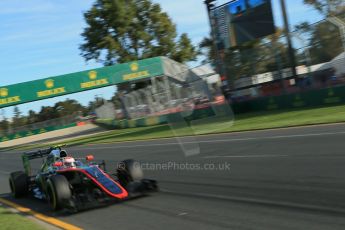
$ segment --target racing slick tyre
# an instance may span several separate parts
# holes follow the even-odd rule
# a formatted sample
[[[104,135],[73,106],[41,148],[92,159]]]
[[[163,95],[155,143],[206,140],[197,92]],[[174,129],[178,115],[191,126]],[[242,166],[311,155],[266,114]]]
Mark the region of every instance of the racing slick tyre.
[[[10,174],[9,182],[12,195],[16,198],[19,198],[27,195],[29,190],[28,181],[28,179],[27,174],[21,171],[17,171]]]
[[[72,196],[72,194],[69,183],[65,176],[61,175],[55,175],[51,177],[50,177],[47,182],[47,194],[49,204],[54,211],[64,208],[68,203]]]
[[[139,162],[132,159],[128,159],[119,163],[117,168],[117,172],[118,180],[120,181],[121,185],[125,186],[129,183],[131,182],[140,181],[142,178],[143,180],[143,171],[141,167]]]

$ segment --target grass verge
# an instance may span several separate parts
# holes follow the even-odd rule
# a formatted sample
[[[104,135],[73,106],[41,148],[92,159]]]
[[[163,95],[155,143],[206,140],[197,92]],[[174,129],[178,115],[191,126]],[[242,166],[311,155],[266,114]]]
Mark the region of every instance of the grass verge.
[[[0,228],[3,230],[15,230],[19,229],[24,230],[43,230],[44,228],[24,217],[18,214],[11,212],[8,210],[0,206],[0,220],[1,226]]]
[[[145,140],[150,139],[179,136],[198,134],[204,134],[242,131],[266,129],[287,127],[341,122],[345,122],[345,105],[336,106],[320,108],[316,108],[276,111],[271,111],[242,114],[235,116],[234,122],[226,121],[223,119],[212,121],[214,120],[206,120],[203,122],[198,122],[198,124],[192,125],[193,131],[188,128],[176,128],[174,133],[168,125],[153,126],[149,127],[131,128],[123,130],[115,130],[102,134],[96,134],[91,136],[71,139],[64,142],[68,145],[77,145],[90,144],[109,143],[125,141]],[[28,145],[9,148],[6,150],[38,148],[45,146],[41,144],[42,145]]]

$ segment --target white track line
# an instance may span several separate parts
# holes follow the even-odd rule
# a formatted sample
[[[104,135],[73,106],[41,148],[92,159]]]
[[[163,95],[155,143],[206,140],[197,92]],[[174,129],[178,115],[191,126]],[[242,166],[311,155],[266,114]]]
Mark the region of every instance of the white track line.
[[[307,137],[322,136],[337,135],[341,135],[345,134],[345,130],[341,132],[335,132],[313,133],[306,134],[284,135],[276,136],[260,137],[238,138],[232,139],[228,139],[202,140],[190,142],[190,141],[183,142],[183,144],[190,144],[207,143],[228,142],[246,141],[257,140],[268,140],[281,139],[290,138]],[[179,143],[177,142],[172,142],[168,143],[164,143],[146,144],[138,144],[128,145],[116,146],[115,144],[112,146],[104,146],[94,147],[86,146],[76,147],[76,149],[86,149],[90,150],[105,149],[128,148],[147,147],[158,146],[179,145]],[[184,137],[179,137],[180,140]],[[148,142],[151,140],[147,140]]]
[[[287,157],[290,155],[271,155],[265,154],[267,155],[241,155],[243,156],[239,155],[232,155],[216,156],[207,156],[201,157],[206,159],[219,158],[261,158],[278,157]]]
[[[264,205],[270,205],[287,207],[294,208],[304,209],[316,211],[333,212],[341,213],[345,213],[345,210],[341,208],[336,208],[320,206],[309,204],[295,203],[287,201],[278,201],[268,200],[257,198],[243,197],[224,195],[200,193],[190,193],[186,192],[174,191],[162,188],[161,187],[160,191],[167,194],[177,195],[181,195],[186,196],[186,195],[196,197],[211,198],[224,200],[233,201],[250,203],[254,203]]]
[[[2,174],[9,175],[10,173],[11,172],[3,171],[0,170],[0,174]]]

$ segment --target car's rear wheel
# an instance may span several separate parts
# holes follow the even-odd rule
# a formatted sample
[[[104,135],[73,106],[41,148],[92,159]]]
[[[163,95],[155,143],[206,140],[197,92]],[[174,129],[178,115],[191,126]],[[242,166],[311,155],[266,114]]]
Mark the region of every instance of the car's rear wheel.
[[[51,177],[50,177],[47,182],[47,189],[48,201],[51,207],[54,211],[64,208],[68,203],[72,196],[72,194],[69,183],[65,176],[61,175],[55,175]]]
[[[18,198],[26,196],[28,193],[29,188],[28,183],[28,179],[27,174],[21,171],[17,171],[10,174],[9,183],[12,195],[16,198]]]
[[[139,162],[132,159],[128,159],[119,163],[117,169],[117,175],[120,182],[123,186],[125,186],[129,183],[132,182],[139,181],[144,178],[143,177],[144,174]]]

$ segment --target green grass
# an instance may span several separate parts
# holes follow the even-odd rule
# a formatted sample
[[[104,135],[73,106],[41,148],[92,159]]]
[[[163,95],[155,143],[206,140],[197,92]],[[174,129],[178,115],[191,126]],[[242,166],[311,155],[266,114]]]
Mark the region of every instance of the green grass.
[[[180,136],[198,134],[203,134],[254,130],[287,127],[306,125],[330,123],[341,122],[345,122],[345,105],[339,106],[292,110],[259,112],[236,115],[232,125],[231,122],[220,119],[214,121],[210,120],[206,120],[200,124],[191,126],[194,131],[188,128],[179,128],[175,129],[177,135]],[[109,143],[125,141],[130,141],[151,139],[169,137],[174,137],[174,134],[168,125],[156,126],[124,129],[120,130],[114,130],[102,134],[98,134],[82,138],[76,138],[63,142],[69,145],[77,145],[90,144]],[[37,145],[29,146],[20,146],[9,149],[27,149],[40,147],[43,145]]]
[[[6,209],[0,206],[0,229],[5,230],[19,230],[17,229],[24,230],[42,230],[45,229],[32,221],[18,214],[13,213]]]

